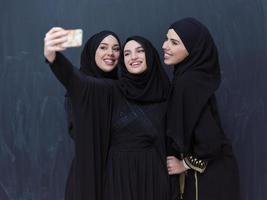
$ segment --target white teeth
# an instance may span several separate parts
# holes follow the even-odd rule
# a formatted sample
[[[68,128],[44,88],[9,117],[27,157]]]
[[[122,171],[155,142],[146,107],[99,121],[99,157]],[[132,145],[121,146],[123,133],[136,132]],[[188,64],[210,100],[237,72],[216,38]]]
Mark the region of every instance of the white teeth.
[[[114,61],[110,59],[104,59],[104,61],[106,64],[110,64],[110,65],[114,64]]]
[[[131,65],[133,66],[140,65],[142,63],[140,62],[133,62]]]

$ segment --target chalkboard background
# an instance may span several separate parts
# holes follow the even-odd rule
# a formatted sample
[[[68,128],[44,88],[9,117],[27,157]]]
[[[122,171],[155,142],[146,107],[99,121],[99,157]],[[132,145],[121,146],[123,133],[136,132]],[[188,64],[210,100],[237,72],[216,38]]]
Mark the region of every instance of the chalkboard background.
[[[267,94],[265,87],[267,83],[267,0],[261,0],[132,0],[42,0],[28,0],[22,1],[8,0],[0,0],[0,24],[1,28],[0,37],[0,200],[62,200],[64,196],[64,190],[66,178],[73,152],[73,144],[67,133],[63,104],[64,89],[56,79],[44,62],[43,53],[43,39],[46,32],[53,26],[61,26],[67,28],[83,28],[85,39],[104,28],[116,31],[123,40],[128,36],[135,34],[140,34],[150,39],[160,51],[168,25],[179,18],[190,16],[196,17],[208,26],[219,49],[223,81],[217,95],[224,129],[233,144],[240,168],[242,200],[267,200],[267,148],[267,116],[266,112]],[[64,53],[78,66],[81,48],[75,48]]]

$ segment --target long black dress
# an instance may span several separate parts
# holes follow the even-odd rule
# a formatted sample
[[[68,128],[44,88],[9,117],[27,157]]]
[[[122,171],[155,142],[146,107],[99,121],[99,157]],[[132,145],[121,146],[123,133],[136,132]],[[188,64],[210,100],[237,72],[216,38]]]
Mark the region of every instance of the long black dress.
[[[165,149],[164,136],[164,120],[166,109],[166,103],[144,104],[137,104],[125,99],[120,91],[117,91],[115,96],[117,100],[114,100],[114,108],[112,116],[111,138],[107,164],[107,178],[105,187],[106,188],[104,200],[167,200],[169,193],[169,180],[166,168],[166,158],[164,150]]]
[[[104,195],[104,199],[143,200],[169,200],[169,183],[166,165],[166,160],[164,134],[165,127],[164,123],[166,108],[166,103],[163,99],[154,103],[142,102],[138,103],[126,98],[124,93],[115,81],[104,79],[98,79],[91,77],[86,77],[82,74],[61,54],[57,53],[55,61],[50,65],[52,70],[61,83],[65,86],[69,93],[73,107],[74,125],[76,132],[74,140],[75,142],[75,167],[76,173],[74,188],[75,186],[75,200],[102,200]],[[153,69],[156,75],[148,76],[153,79],[160,75],[158,70]],[[150,78],[148,82],[153,82]],[[154,80],[161,84],[159,80]],[[165,88],[157,92],[162,92]]]
[[[222,128],[216,104],[215,92],[218,88],[220,83],[220,68],[217,50],[211,35],[205,26],[193,18],[187,18],[178,21],[171,25],[170,29],[173,29],[179,36],[186,48],[189,54],[183,61],[175,65],[172,93],[170,98],[167,118],[167,134],[171,139],[171,145],[173,152],[177,152],[179,158],[184,160],[190,168],[185,174],[180,175],[180,196],[177,192],[176,198],[181,197],[184,191],[183,199],[188,200],[239,200],[239,182],[238,167],[230,142],[226,137]]]
[[[147,39],[139,36],[128,37],[124,45],[131,41],[139,43],[145,52],[147,67],[145,71],[138,75],[129,73],[124,63],[124,59],[122,59],[121,77],[114,92],[110,147],[108,157],[104,200],[169,200],[169,179],[166,167],[165,140],[165,123],[166,102],[169,92],[169,81],[167,76],[161,65],[157,51]]]
[[[97,65],[95,61],[95,54],[98,47],[104,38],[110,35],[114,37],[119,41],[118,36],[114,32],[105,30],[95,34],[88,39],[84,47],[81,55],[80,64],[80,70],[84,75],[93,77],[97,78],[101,78],[118,79],[117,73],[118,67],[116,66],[112,71],[106,72],[102,71]],[[72,161],[67,181],[66,180],[65,196],[65,200],[75,200],[75,193],[76,186],[75,188],[76,180],[75,182],[76,172],[76,162],[74,157],[73,161]],[[66,93],[65,98],[65,102],[64,102],[66,114],[68,128],[69,134],[74,139],[75,131],[73,121],[72,106],[70,97],[68,93]]]
[[[90,199],[95,200],[103,200],[103,195],[104,175],[109,142],[111,114],[112,96],[113,87],[110,79],[102,79],[86,76],[71,64],[61,53],[57,53],[55,61],[50,66],[51,69],[60,82],[62,83],[67,90],[71,100],[72,105],[73,123],[75,130],[74,140],[75,146],[75,159],[73,165],[72,173],[76,175],[72,179],[72,183],[73,189],[71,193],[71,198],[78,200],[86,200]]]

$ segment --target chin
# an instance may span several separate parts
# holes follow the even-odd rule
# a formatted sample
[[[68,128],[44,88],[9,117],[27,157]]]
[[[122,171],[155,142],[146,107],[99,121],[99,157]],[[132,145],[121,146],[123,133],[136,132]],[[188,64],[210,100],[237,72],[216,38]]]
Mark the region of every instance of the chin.
[[[108,72],[112,71],[115,67],[116,66],[107,66],[105,67],[104,67],[103,71]]]
[[[164,60],[164,64],[168,65],[172,65],[174,64],[170,61],[166,60]]]

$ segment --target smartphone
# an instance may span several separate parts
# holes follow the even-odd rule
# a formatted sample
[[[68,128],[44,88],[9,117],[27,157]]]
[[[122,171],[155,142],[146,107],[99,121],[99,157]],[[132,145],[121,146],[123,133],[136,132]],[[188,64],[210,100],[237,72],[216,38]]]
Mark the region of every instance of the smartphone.
[[[71,47],[80,47],[82,45],[83,31],[82,29],[71,29],[67,30],[68,32],[67,41],[62,44],[62,47],[68,48]]]

